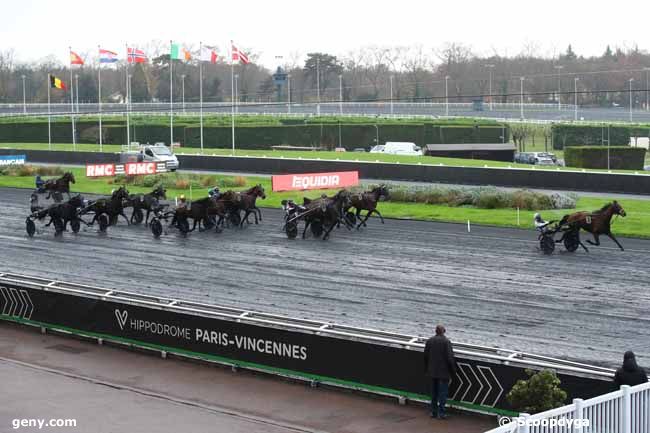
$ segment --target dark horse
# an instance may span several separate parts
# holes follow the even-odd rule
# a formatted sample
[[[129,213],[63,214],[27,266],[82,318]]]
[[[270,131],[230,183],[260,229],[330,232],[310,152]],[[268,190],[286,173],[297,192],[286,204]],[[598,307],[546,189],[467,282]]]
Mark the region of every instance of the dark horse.
[[[382,198],[386,199],[389,195],[388,187],[386,185],[382,184],[368,191],[360,193],[352,194],[350,198],[351,202],[351,206],[343,211],[347,212],[350,207],[356,208],[356,219],[360,221],[356,228],[359,229],[362,225],[366,227],[366,222],[373,213],[376,213],[380,218],[382,225],[384,222],[383,217],[377,209],[377,204]],[[368,211],[362,221],[360,218],[362,209]]]
[[[622,246],[611,232],[611,220],[614,215],[626,216],[626,212],[616,200],[607,204],[600,209],[591,213],[587,212],[578,212],[564,216],[560,222],[560,225],[567,224],[571,224],[592,234],[595,241],[587,240],[590,245],[600,246],[599,235],[604,234],[611,238],[619,247],[621,250],[625,250]]]
[[[166,199],[166,191],[162,185],[158,185],[152,192],[145,194],[134,194],[129,196],[128,200],[128,204],[133,207],[133,212],[130,221],[132,223],[141,223],[143,216],[141,211],[146,210],[145,226],[147,226],[151,212],[154,212],[163,208],[159,201]]]
[[[92,225],[104,214],[108,216],[108,220],[111,225],[115,222],[120,215],[130,224],[129,220],[124,213],[124,206],[129,197],[127,189],[123,186],[113,192],[110,198],[101,198],[95,201],[84,209],[84,213],[92,211],[95,215],[89,225]]]
[[[312,200],[304,197],[304,206],[308,212],[305,216],[305,226],[302,237],[305,238],[307,229],[312,224],[312,232],[317,238],[324,228],[326,230],[322,240],[327,240],[333,228],[340,222],[343,208],[350,207],[351,202],[350,197],[350,192],[346,190],[340,190],[337,194],[330,198],[325,196],[318,199]]]
[[[240,227],[243,227],[244,222],[248,220],[248,216],[252,213],[255,218],[255,224],[259,224],[257,223],[262,220],[261,210],[256,205],[256,201],[258,197],[266,199],[265,191],[261,184],[258,184],[253,187],[240,193],[239,208],[245,212],[244,216],[241,220]],[[259,221],[258,220],[258,214],[259,216]]]
[[[51,218],[45,227],[55,224],[55,233],[57,236],[66,230],[67,224],[71,223],[72,229],[75,233],[79,231],[81,220],[78,215],[78,209],[83,206],[83,198],[80,194],[72,197],[69,201],[62,203],[54,204],[44,209],[40,209],[33,213],[33,216],[41,220],[47,217]]]
[[[43,190],[48,193],[47,200],[51,197],[58,202],[62,200],[61,194],[66,193],[70,200],[70,183],[75,183],[75,178],[72,172],[65,172],[63,176],[57,179],[50,179],[46,181],[43,186]]]

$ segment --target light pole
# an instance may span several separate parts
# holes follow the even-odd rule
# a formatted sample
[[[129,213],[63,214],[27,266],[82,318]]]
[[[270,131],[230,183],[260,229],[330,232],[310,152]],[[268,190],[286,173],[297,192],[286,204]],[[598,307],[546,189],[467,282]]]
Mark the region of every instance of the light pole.
[[[339,111],[341,116],[343,113],[343,95],[342,78],[342,74],[339,74]]]
[[[181,76],[182,80],[182,109],[184,114],[186,113],[185,102],[185,84],[184,86],[185,78],[186,74],[182,74]]]
[[[449,75],[445,76],[445,110],[446,116],[449,116],[449,110],[448,91],[448,85]]]
[[[26,90],[25,81],[26,76],[24,74],[22,75],[21,76],[22,80],[23,98],[23,111],[25,115],[27,113],[26,106],[26,93],[25,88]]]
[[[650,72],[650,68],[648,67],[644,67],[643,69],[645,70],[646,74],[646,111],[650,111],[650,102],[649,83],[649,77],[648,73]]]
[[[79,78],[78,74],[75,74],[75,80],[76,106],[76,111],[79,112],[79,85],[78,87],[79,82],[78,78]]]
[[[390,78],[390,114],[392,115],[394,114],[393,99],[393,75],[391,75]]]
[[[488,65],[484,65],[489,69],[489,96],[490,100],[489,107],[491,111],[493,110],[493,106],[492,87],[492,76],[493,70],[495,66],[494,64],[486,64]]]
[[[629,81],[629,121],[632,122],[633,120],[633,110],[632,112],[633,106],[632,86],[634,79],[635,78],[630,78]]]
[[[374,126],[376,130],[376,145],[379,145],[379,134],[378,125],[376,124],[374,124]]]
[[[579,77],[575,77],[574,80],[574,121],[578,121],[578,97],[577,84],[579,80]]]
[[[561,70],[565,67],[562,65],[555,65],[554,68],[557,69],[558,73],[558,91],[557,95],[558,103],[558,111],[561,111]]]
[[[290,115],[291,111],[291,74],[289,74],[287,75],[288,83],[288,112]]]
[[[317,57],[317,66],[316,70],[317,80],[317,114],[320,115],[320,73],[319,71],[320,59],[321,58]]]
[[[524,103],[523,88],[525,77],[521,76],[523,77],[520,77],[520,118],[524,120],[524,107],[523,105]]]
[[[234,86],[235,94],[235,101],[234,99],[235,112],[238,113],[238,103],[239,99],[238,92],[238,74],[236,74],[234,75],[235,83],[235,88]]]

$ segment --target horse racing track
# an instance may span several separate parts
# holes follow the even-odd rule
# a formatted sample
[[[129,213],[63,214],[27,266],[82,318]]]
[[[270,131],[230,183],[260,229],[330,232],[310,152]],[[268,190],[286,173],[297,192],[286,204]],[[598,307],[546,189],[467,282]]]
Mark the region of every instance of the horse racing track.
[[[626,249],[623,253],[607,238],[600,247],[589,248],[591,252],[541,254],[535,231],[473,226],[470,234],[465,225],[388,220],[384,226],[374,217],[362,231],[336,229],[328,242],[309,238],[289,240],[282,230],[282,210],[263,209],[264,222],[241,229],[228,229],[221,233],[196,231],[185,237],[174,231],[156,240],[145,226],[126,226],[124,221],[100,234],[95,226],[55,238],[52,230],[29,239],[25,231],[25,217],[29,212],[29,190],[0,189],[0,234],[2,250],[0,272],[13,272],[153,294],[421,335],[429,335],[438,321],[446,325],[451,339],[609,365],[618,364],[624,350],[634,350],[641,358],[650,359],[650,327],[647,258],[650,253],[650,240],[619,238]]]

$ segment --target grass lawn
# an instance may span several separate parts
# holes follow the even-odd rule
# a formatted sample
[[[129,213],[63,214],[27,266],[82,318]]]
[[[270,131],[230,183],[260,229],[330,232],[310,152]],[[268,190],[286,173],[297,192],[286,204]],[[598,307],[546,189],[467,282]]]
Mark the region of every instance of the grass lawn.
[[[531,165],[494,161],[422,156],[390,155],[361,152],[302,151],[246,150],[235,150],[235,156],[244,157],[258,157],[281,158],[336,160],[397,163],[405,164],[440,165],[463,167],[481,167],[502,168],[506,167],[554,171],[558,170],[576,170],[600,172],[605,172],[606,170],[579,169],[560,167],[542,167]],[[48,143],[0,143],[0,155],[3,148],[20,149],[48,150]],[[204,155],[230,156],[233,152],[229,149],[205,148]],[[99,152],[99,144],[77,144],[76,149],[80,151]],[[52,144],[52,149],[59,151],[74,151],[73,144]],[[175,151],[179,154],[200,154],[200,148],[182,148]],[[103,145],[103,152],[121,152],[121,145]],[[650,173],[642,171],[620,170],[611,170],[615,173],[631,173],[643,175],[650,175]]]
[[[482,224],[533,229],[532,223],[534,211],[521,210],[518,216],[517,209],[482,209],[471,207],[452,207],[419,203],[381,202],[379,208],[384,217],[464,223],[470,220],[472,224]],[[617,218],[613,225],[615,234],[620,235],[650,238],[650,200],[619,200],[629,216],[625,218]],[[332,194],[332,190],[275,193],[271,191],[271,183],[269,178],[255,177],[246,177],[246,187],[232,189],[239,190],[244,189],[258,183],[262,184],[266,190],[267,198],[258,202],[261,207],[280,207],[280,201],[285,198],[300,201],[303,196],[314,198],[323,193]],[[109,194],[117,185],[107,183],[110,178],[94,179],[86,178],[83,168],[72,168],[77,181],[72,187],[74,192],[101,194]],[[0,176],[0,187],[34,188],[34,178],[30,176],[20,177]],[[576,209],[591,211],[598,209],[609,200],[604,198],[580,197],[577,203]],[[199,198],[207,196],[207,188],[186,190],[167,188],[168,200],[185,193],[188,198]],[[548,220],[560,218],[573,210],[542,210],[543,217]],[[148,192],[153,188],[131,186],[127,187],[131,193]],[[231,176],[214,175],[216,179],[232,179]],[[28,213],[28,198],[26,193],[25,200],[25,208]]]

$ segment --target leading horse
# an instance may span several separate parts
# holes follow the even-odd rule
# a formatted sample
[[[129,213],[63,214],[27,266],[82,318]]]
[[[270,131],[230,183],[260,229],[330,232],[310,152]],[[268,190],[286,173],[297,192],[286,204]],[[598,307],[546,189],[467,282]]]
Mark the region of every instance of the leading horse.
[[[367,226],[366,222],[373,213],[377,213],[383,225],[384,220],[381,214],[377,209],[377,204],[382,198],[387,199],[389,195],[388,187],[383,184],[373,188],[369,191],[353,194],[350,196],[351,206],[344,210],[346,214],[350,207],[356,208],[356,219],[360,221],[356,228],[358,229],[362,226]],[[363,219],[360,218],[362,209],[368,212]]]
[[[559,224],[562,225],[566,224],[573,225],[579,229],[582,229],[592,234],[595,241],[587,240],[590,245],[600,246],[599,236],[603,234],[611,238],[623,252],[624,249],[617,239],[611,232],[611,221],[614,215],[626,216],[626,212],[616,200],[605,205],[600,209],[591,213],[587,212],[578,212],[564,216]]]
[[[55,201],[60,202],[62,199],[61,194],[66,193],[70,200],[70,183],[75,183],[76,181],[74,176],[72,172],[66,172],[60,178],[56,179],[49,179],[45,182],[43,186],[43,190],[48,193],[47,200],[51,197],[55,199]]]

